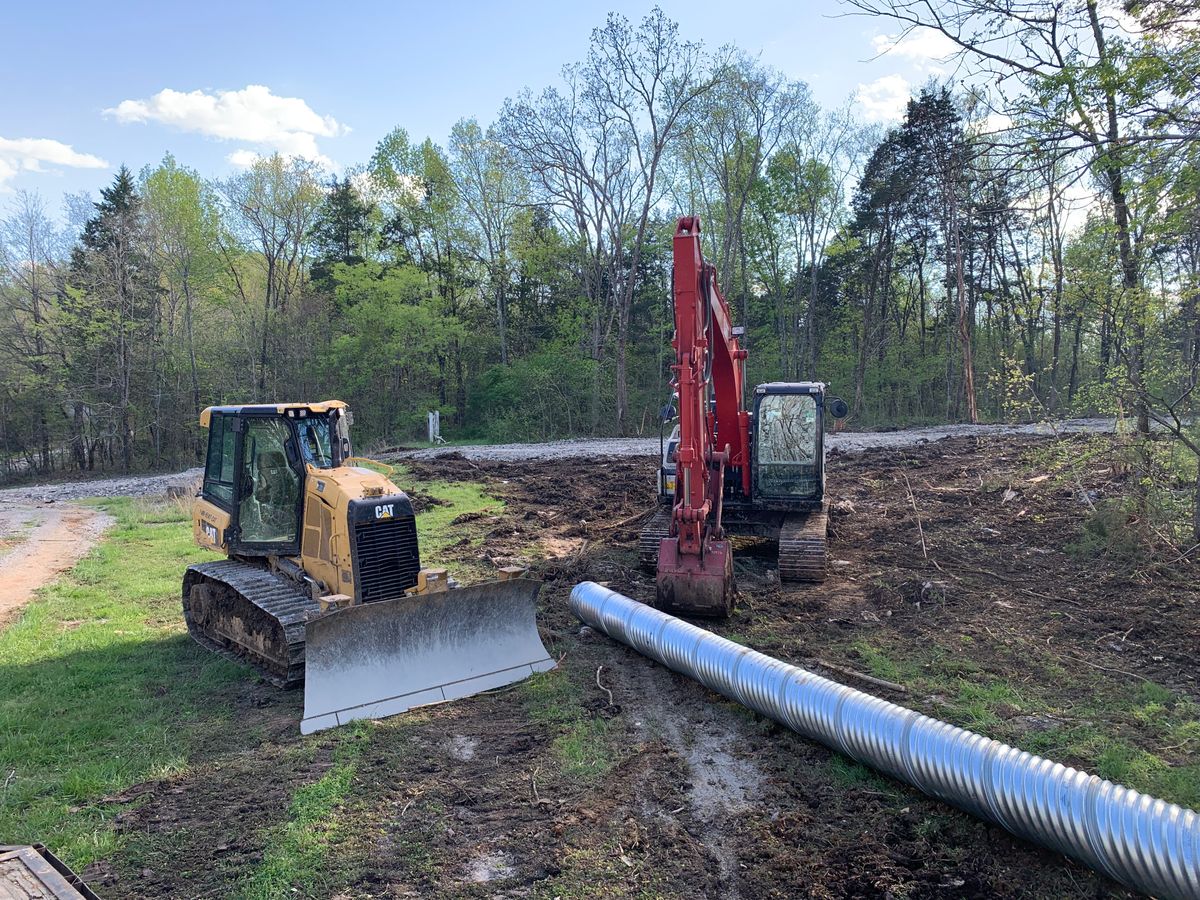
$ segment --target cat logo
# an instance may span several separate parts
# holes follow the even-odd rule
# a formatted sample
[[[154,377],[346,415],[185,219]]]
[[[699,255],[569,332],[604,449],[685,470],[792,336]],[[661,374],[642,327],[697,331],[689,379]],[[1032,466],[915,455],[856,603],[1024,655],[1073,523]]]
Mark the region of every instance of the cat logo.
[[[375,519],[388,519],[392,518],[394,514],[393,510],[394,504],[384,504],[375,506]]]
[[[202,530],[209,541],[215,545],[219,546],[220,542],[218,536],[218,531],[215,525],[205,521],[202,521]]]

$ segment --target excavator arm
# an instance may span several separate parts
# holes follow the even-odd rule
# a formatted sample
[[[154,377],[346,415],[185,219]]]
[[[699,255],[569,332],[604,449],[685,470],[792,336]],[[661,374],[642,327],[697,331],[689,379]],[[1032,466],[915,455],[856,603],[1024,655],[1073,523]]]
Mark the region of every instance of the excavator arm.
[[[743,389],[745,351],[740,348],[727,303],[719,291],[715,269],[702,259],[699,217],[680,217],[673,243],[673,293],[675,327],[673,377],[679,399],[680,437],[676,457],[676,493],[669,534],[661,543],[657,571],[658,606],[699,615],[727,615],[733,608],[732,551],[722,531],[721,518],[725,471],[731,465],[740,475],[745,493],[750,491],[749,416],[744,406]]]

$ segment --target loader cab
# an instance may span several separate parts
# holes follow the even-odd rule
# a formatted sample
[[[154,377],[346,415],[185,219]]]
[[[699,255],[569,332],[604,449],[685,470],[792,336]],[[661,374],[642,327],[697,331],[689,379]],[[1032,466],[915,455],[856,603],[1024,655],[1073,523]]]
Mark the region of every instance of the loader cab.
[[[227,514],[229,523],[221,542],[232,552],[254,556],[291,556],[299,553],[307,465],[321,470],[338,466],[350,452],[344,405],[327,404],[288,404],[273,406],[214,407],[205,411],[208,417],[209,440],[201,497]]]
[[[754,390],[752,460],[752,482],[755,502],[779,508],[801,508],[820,503],[825,495],[824,444],[825,384],[817,382],[777,383],[758,385]]]

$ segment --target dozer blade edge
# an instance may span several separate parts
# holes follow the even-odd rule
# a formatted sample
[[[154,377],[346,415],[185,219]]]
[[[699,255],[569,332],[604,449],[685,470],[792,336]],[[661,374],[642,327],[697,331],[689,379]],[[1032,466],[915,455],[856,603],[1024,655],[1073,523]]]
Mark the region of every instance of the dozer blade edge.
[[[300,732],[308,734],[354,721],[392,716],[416,707],[455,700],[522,680],[535,672],[551,670],[555,665],[541,641],[536,627],[535,602],[541,583],[525,579],[515,579],[355,606],[312,619],[306,625],[304,716]]]

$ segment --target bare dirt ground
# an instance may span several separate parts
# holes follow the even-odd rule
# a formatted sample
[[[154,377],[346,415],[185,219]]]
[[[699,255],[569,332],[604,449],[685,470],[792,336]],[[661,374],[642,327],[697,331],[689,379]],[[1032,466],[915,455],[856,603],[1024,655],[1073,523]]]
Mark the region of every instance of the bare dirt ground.
[[[111,522],[111,518],[101,512],[72,504],[50,505],[17,504],[0,500],[0,629],[12,621],[37,590],[81,559]]]
[[[378,897],[1124,897],[1125,889],[1057,855],[1042,851],[833,754],[580,626],[566,609],[569,590],[581,579],[597,580],[644,601],[653,598],[653,576],[637,569],[637,530],[652,507],[655,459],[604,449],[602,458],[495,461],[470,448],[433,459],[408,459],[401,485],[416,492],[428,480],[472,482],[507,501],[503,514],[470,521],[444,561],[453,569],[522,559],[543,582],[538,625],[559,669],[535,682],[392,719],[355,737],[347,730],[303,740],[298,733],[302,697],[242,681],[231,698],[238,744],[207,746],[185,771],[133,787],[112,805],[121,848],[89,872],[107,897],[229,897],[259,864],[297,789],[328,773],[349,740],[360,754],[347,801],[326,833],[329,897]],[[1200,589],[1191,563],[1165,567],[1073,550],[1092,505],[1130,490],[1119,459],[1080,436],[995,435],[975,431],[832,458],[829,488],[834,500],[831,576],[822,586],[779,586],[771,544],[737,546],[738,609],[727,622],[706,624],[733,639],[919,710],[1070,764],[1121,777],[1120,762],[1153,753],[1167,774],[1199,771],[1200,739],[1165,733],[1160,722],[1200,696],[1194,657],[1200,642]],[[1055,470],[1054,460],[1087,458],[1070,478]],[[896,691],[854,679],[854,671],[896,682]],[[1167,780],[1186,796],[1196,786]]]
[[[534,683],[393,719],[367,732],[347,804],[330,834],[331,895],[498,897],[1116,897],[1129,893],[1098,875],[855,765],[580,626],[567,611],[567,593],[581,579],[598,580],[641,600],[653,597],[653,577],[636,569],[636,538],[653,489],[654,459],[609,456],[588,467],[555,459],[512,463],[468,458],[465,453],[408,462],[406,488],[430,479],[474,482],[507,501],[504,514],[484,520],[482,542],[466,534],[447,560],[450,566],[526,559],[543,583],[538,623],[560,670]],[[715,630],[791,662],[831,670],[832,677],[1059,760],[1092,768],[1112,745],[1158,754],[1166,766],[1197,766],[1200,741],[1170,741],[1138,713],[1145,678],[1171,690],[1167,706],[1198,698],[1194,651],[1200,643],[1199,589],[1191,569],[1167,571],[1073,553],[1089,503],[1126,491],[1125,474],[1102,453],[1070,479],[1038,474],[1049,454],[1080,456],[1083,438],[973,436],[833,459],[829,487],[835,498],[833,572],[825,585],[781,588],[774,578],[772,546],[745,544],[738,552],[739,609]],[[100,866],[110,896],[226,896],[261,858],[270,822],[279,822],[294,787],[315,780],[332,765],[328,745],[305,743],[297,733],[301,697],[247,684],[235,704],[254,747],[216,747],[186,773],[134,788],[116,827],[134,846]],[[890,693],[845,675],[870,672],[902,685]]]

